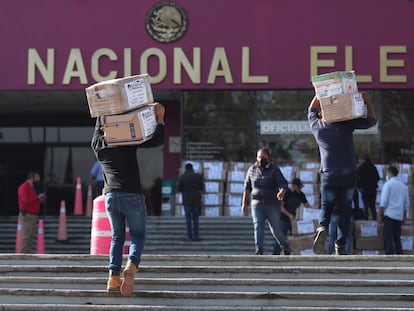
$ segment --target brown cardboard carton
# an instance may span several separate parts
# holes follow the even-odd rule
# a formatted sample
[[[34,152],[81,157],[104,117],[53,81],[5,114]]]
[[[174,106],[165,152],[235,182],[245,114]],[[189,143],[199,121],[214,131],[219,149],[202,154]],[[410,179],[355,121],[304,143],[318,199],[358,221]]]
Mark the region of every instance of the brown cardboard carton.
[[[110,146],[131,145],[140,144],[152,138],[157,125],[154,109],[154,105],[147,105],[131,112],[123,114],[102,117],[103,128],[106,142]]]
[[[125,113],[126,112],[154,102],[153,94],[147,73],[146,74],[138,75],[104,81],[95,84],[85,89],[87,97],[91,117],[95,117]]]
[[[330,123],[343,121],[350,120],[367,116],[367,109],[365,104],[361,93],[354,93],[352,94],[340,94],[328,97],[320,98],[320,103],[322,112],[322,116],[325,121]]]

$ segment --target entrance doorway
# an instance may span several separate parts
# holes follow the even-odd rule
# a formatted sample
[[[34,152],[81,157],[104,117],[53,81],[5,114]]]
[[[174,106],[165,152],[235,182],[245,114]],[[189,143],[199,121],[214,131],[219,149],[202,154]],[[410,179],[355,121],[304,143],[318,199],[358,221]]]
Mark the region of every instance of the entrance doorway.
[[[44,151],[44,147],[37,145],[27,145],[4,145],[0,146],[0,215],[10,216],[11,215],[18,215],[18,207],[17,190],[20,184],[26,180],[28,172],[33,170],[39,172],[39,173],[43,182]]]

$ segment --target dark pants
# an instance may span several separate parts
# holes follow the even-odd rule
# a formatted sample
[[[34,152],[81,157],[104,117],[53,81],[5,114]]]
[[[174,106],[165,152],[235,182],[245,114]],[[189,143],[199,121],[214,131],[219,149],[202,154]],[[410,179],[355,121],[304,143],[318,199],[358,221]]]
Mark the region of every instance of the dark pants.
[[[385,253],[387,254],[403,254],[401,240],[401,229],[402,221],[395,220],[386,216],[383,217],[384,224],[384,228],[383,237],[384,235]]]
[[[376,189],[364,189],[360,192],[362,193],[362,198],[364,206],[364,211],[363,216],[365,220],[368,220],[369,216],[369,210],[371,213],[373,221],[374,219],[375,221],[377,217],[376,208],[376,197],[377,193]]]
[[[338,246],[346,246],[346,240],[349,234],[352,212],[352,207],[351,205],[354,195],[356,183],[356,171],[328,171],[321,174],[321,210],[319,226],[324,227],[328,230],[333,210],[335,207],[335,212],[338,216],[338,236],[335,242]]]
[[[281,220],[281,225],[282,231],[286,238],[289,232],[291,233],[292,232],[292,228],[291,223],[289,220]],[[281,249],[281,248],[278,242],[276,242],[274,246],[273,255],[280,255]]]
[[[187,233],[188,239],[193,240],[193,239],[198,240],[199,238],[199,218],[200,206],[196,205],[184,205],[185,217],[186,217]]]

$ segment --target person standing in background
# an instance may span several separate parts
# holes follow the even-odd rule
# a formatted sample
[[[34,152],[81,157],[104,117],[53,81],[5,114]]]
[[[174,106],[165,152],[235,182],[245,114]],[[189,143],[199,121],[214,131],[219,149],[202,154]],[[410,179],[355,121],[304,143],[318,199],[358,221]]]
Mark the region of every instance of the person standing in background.
[[[138,271],[146,235],[146,217],[147,211],[140,178],[140,172],[137,157],[137,149],[156,147],[163,144],[165,133],[164,118],[165,108],[157,102],[154,107],[157,125],[154,135],[151,139],[139,145],[130,145],[114,147],[108,147],[99,116],[97,119],[91,145],[96,157],[102,166],[105,178],[105,201],[106,211],[110,221],[112,234],[109,259],[109,275],[107,283],[107,291],[120,291],[122,295],[131,296],[134,289],[135,275]],[[131,240],[127,263],[122,273],[123,277],[122,284],[120,279],[123,255],[123,249],[126,233],[126,220],[128,224]]]
[[[401,242],[401,226],[405,223],[409,206],[408,191],[407,187],[404,183],[397,179],[398,171],[396,167],[391,166],[386,169],[387,180],[383,186],[381,193],[380,208],[377,217],[379,223],[384,222],[383,234],[384,236],[385,252],[387,255],[394,254],[403,254]]]
[[[249,199],[251,198],[251,210],[254,228],[255,250],[256,255],[263,255],[264,234],[265,224],[267,219],[270,230],[275,240],[279,245],[285,255],[290,255],[290,249],[287,241],[283,233],[280,220],[281,214],[281,203],[288,188],[288,184],[278,166],[272,163],[269,150],[261,147],[257,152],[256,162],[248,170],[245,178],[242,205],[242,214],[246,216]]]
[[[304,187],[300,178],[294,178],[291,183],[291,187],[287,191],[282,202],[281,211],[281,223],[283,234],[287,237],[292,231],[292,226],[291,222],[296,220],[296,212],[299,207],[303,204],[306,208],[311,208],[311,205],[309,204],[305,195],[301,190]],[[273,254],[276,255],[280,255],[280,247],[278,243],[275,243]]]
[[[94,188],[94,198],[103,194],[102,192],[104,187],[104,178],[102,169],[101,165],[98,160],[96,161],[95,161],[90,171],[90,177],[94,182],[95,183]]]
[[[364,207],[362,217],[365,221],[369,219],[369,213],[371,213],[372,219],[377,220],[376,201],[378,182],[380,178],[377,170],[375,166],[368,155],[364,155],[362,164],[358,168],[358,176],[357,187],[361,194]]]
[[[46,195],[42,193],[37,194],[35,190],[35,183],[40,182],[40,174],[34,171],[30,171],[27,176],[27,178],[18,188],[17,195],[18,193],[19,217],[21,228],[21,253],[31,253],[33,247],[33,243],[35,238],[38,218],[40,211],[40,205],[45,201]]]
[[[199,236],[199,216],[201,208],[202,191],[204,190],[204,186],[203,179],[202,175],[194,172],[193,167],[191,163],[187,163],[185,166],[185,171],[179,178],[177,185],[177,190],[182,193],[183,204],[186,220],[187,231],[187,235],[188,241],[200,241]]]

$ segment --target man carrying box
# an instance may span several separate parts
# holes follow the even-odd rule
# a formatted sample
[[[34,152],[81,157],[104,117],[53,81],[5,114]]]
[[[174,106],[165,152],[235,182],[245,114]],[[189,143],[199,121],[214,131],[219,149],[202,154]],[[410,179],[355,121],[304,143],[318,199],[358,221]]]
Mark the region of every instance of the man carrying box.
[[[157,125],[152,139],[136,145],[129,145],[113,147],[109,147],[102,127],[101,118],[97,118],[95,129],[91,144],[93,150],[102,167],[105,184],[104,188],[105,196],[105,204],[111,225],[112,235],[110,250],[109,278],[107,284],[107,291],[119,291],[126,296],[132,295],[134,286],[134,278],[140,262],[145,240],[146,210],[145,200],[142,190],[139,167],[137,161],[137,148],[148,148],[162,145],[164,141],[164,120],[165,108],[160,104],[156,102],[154,109]],[[122,285],[120,279],[123,247],[125,239],[125,220],[127,220],[131,237],[131,244],[129,250],[128,261],[123,271],[123,280]]]
[[[328,235],[328,230],[331,216],[335,203],[338,207],[338,224],[339,230],[337,239],[335,242],[335,255],[346,254],[345,247],[351,216],[351,204],[356,186],[357,174],[357,169],[356,154],[353,142],[353,131],[356,129],[366,129],[373,126],[377,123],[375,112],[372,106],[367,93],[363,92],[363,98],[366,105],[368,114],[367,118],[360,118],[341,122],[329,123],[324,120],[321,112],[319,99],[315,96],[309,105],[308,120],[311,130],[319,147],[321,162],[321,212],[319,226],[316,231],[313,249],[315,254],[324,254],[325,243]]]

